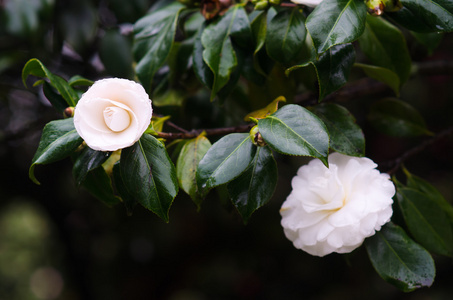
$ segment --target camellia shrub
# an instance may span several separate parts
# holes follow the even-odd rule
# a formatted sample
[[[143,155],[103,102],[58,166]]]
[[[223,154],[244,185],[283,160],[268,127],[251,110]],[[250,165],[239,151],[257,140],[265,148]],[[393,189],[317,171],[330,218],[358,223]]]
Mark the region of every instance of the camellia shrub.
[[[30,59],[23,68],[22,78],[24,85],[42,86],[43,94],[64,118],[50,122],[44,127],[39,145],[29,170],[29,178],[39,185],[34,173],[36,166],[49,164],[70,157],[73,163],[73,175],[76,183],[109,206],[122,203],[130,215],[136,205],[141,205],[165,221],[169,222],[169,210],[178,193],[187,193],[199,209],[208,193],[226,193],[246,224],[257,209],[269,202],[278,187],[277,167],[280,158],[287,156],[305,156],[314,159],[299,169],[292,181],[292,190],[280,210],[282,231],[295,247],[316,256],[350,252],[364,244],[372,265],[382,278],[405,292],[432,285],[435,276],[435,266],[431,253],[449,257],[453,256],[453,208],[433,186],[403,167],[404,161],[440,139],[453,133],[452,129],[433,133],[428,129],[421,114],[404,99],[399,99],[400,89],[417,69],[414,65],[408,48],[407,39],[415,40],[432,53],[446,33],[453,31],[453,2],[445,0],[295,0],[291,2],[276,0],[236,1],[232,0],[158,1],[146,15],[136,21],[133,27],[133,49],[135,80],[119,78],[84,78],[76,74],[66,81],[57,71],[52,72],[38,59]],[[366,136],[347,106],[347,101],[389,89],[394,96],[372,102],[367,121],[378,131],[396,138],[430,136],[386,166],[378,166],[367,154],[365,147]],[[197,106],[198,102],[219,107],[224,127],[182,128],[180,118],[190,119],[190,112],[184,116],[167,114],[167,107]],[[394,175],[402,170],[406,177],[405,183],[398,181]],[[403,218],[393,220],[395,206],[400,210]],[[358,114],[362,124],[366,119]]]

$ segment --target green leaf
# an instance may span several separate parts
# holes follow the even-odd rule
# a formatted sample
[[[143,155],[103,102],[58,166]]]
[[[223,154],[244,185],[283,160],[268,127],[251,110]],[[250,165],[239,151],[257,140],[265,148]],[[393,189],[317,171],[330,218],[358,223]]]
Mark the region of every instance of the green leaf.
[[[393,98],[387,98],[374,103],[368,117],[373,126],[378,130],[385,134],[393,136],[405,137],[432,134],[427,129],[423,118],[417,110],[407,103]]]
[[[398,202],[404,218],[410,232],[418,242],[428,250],[443,255],[452,256],[453,252],[453,237],[451,225],[446,214],[438,204],[432,200],[426,195],[410,188],[398,188],[397,195]]]
[[[251,28],[253,37],[255,41],[255,45],[254,56],[264,47],[266,38],[267,28],[267,11],[260,11],[258,14],[250,23]]]
[[[190,196],[193,201],[199,209],[202,199],[202,198],[199,192],[196,177],[196,173],[198,165],[201,160],[211,146],[210,141],[204,136],[198,136],[197,138],[187,141],[182,148],[176,163],[176,169],[177,175],[179,182],[180,187]]]
[[[84,181],[83,182],[82,186],[89,192],[99,200],[108,206],[113,206],[120,203],[121,199],[115,195],[111,179],[106,172],[102,166],[93,169],[88,172]]]
[[[275,15],[270,21],[268,25],[265,43],[266,43],[266,49],[269,56],[276,61],[280,62],[283,64],[287,64],[294,60],[298,55],[303,47],[303,44],[306,36],[306,32],[304,24],[304,18],[299,7],[295,7],[290,10],[288,9],[282,10]]]
[[[68,105],[63,97],[55,91],[53,87],[48,82],[44,81],[43,82],[43,92],[45,96],[56,110],[60,113],[63,113],[64,111],[68,106]]]
[[[330,148],[337,152],[351,156],[364,156],[365,152],[365,140],[364,135],[360,127],[356,124],[354,116],[344,107],[333,103],[327,103],[325,104],[318,105],[313,108],[313,112],[323,121],[327,128],[330,135]]]
[[[259,131],[266,142],[273,149],[281,153],[291,155],[300,155],[318,158],[326,165],[329,145],[329,137],[326,125],[315,115],[306,109],[298,105],[286,105],[270,116],[263,119],[258,120],[258,125]]]
[[[193,69],[196,76],[201,83],[205,86],[209,88],[213,87],[214,76],[211,70],[208,66],[203,59],[203,46],[201,42],[201,37],[206,26],[206,22],[204,22],[197,33],[194,41],[193,54],[192,53],[193,60]]]
[[[29,171],[29,176],[31,180],[37,184],[40,182],[34,177],[34,169],[37,164],[47,164],[52,163],[67,157],[81,144],[83,140],[78,134],[74,126],[73,118],[68,118],[68,119],[52,121],[47,124],[44,128],[38,148],[33,158]]]
[[[307,62],[304,62],[294,66],[286,70],[286,75],[299,68],[308,66],[310,64],[315,67],[319,85],[319,101],[329,94],[337,90],[347,83],[348,78],[356,57],[354,47],[350,44],[343,44],[334,46],[321,55],[318,60],[314,54]]]
[[[258,148],[252,162],[242,174],[227,185],[229,193],[233,203],[236,207],[243,218],[244,222],[247,222],[253,212],[265,204],[271,199],[277,184],[277,165],[273,157],[272,152],[269,147],[258,147]]]
[[[134,56],[137,62],[135,70],[139,79],[147,91],[150,90],[154,75],[167,59],[173,46],[180,12],[185,9],[185,6],[177,2],[175,2],[167,6],[151,13],[138,20],[135,24],[134,28],[135,36],[135,43],[133,48]]]
[[[76,75],[72,77],[68,80],[68,83],[71,87],[76,86],[91,86],[94,82],[91,80],[85,78],[79,75]]]
[[[407,81],[409,77],[411,68],[411,58],[406,44],[406,40],[400,30],[383,19],[371,16],[367,16],[366,28],[359,40],[360,48],[371,61],[375,65],[386,68],[394,72],[398,75],[401,84]]]
[[[340,44],[349,43],[353,42],[361,36],[364,30],[367,11],[364,1],[360,0],[323,0],[308,17],[306,23],[306,27],[312,38],[317,53],[321,54],[333,46]]]
[[[404,170],[407,177],[407,186],[412,189],[424,194],[427,198],[428,197],[439,205],[447,215],[449,219],[451,224],[453,224],[453,209],[452,205],[448,202],[446,200],[440,192],[436,188],[426,181],[414,175],[409,173],[405,168]]]
[[[128,193],[139,203],[146,208],[150,210],[167,222],[168,222],[168,215],[170,207],[174,199],[178,192],[178,184],[175,167],[171,161],[163,144],[155,138],[149,135],[145,134],[132,146],[122,150],[120,162],[120,168],[121,178]]]
[[[312,63],[315,67],[319,84],[319,101],[329,94],[337,90],[345,84],[348,80],[351,69],[355,61],[355,52],[354,47],[350,44],[344,44],[335,46],[326,51],[319,59],[319,60]]]
[[[226,14],[207,26],[203,32],[201,37],[201,41],[204,48],[203,55],[204,60],[214,74],[214,78],[212,86],[211,99],[212,101],[216,95],[228,82],[232,73],[236,67],[238,62],[236,53],[233,47],[232,37],[238,44],[243,44],[245,40],[251,40],[251,29],[247,15],[242,5],[235,5],[228,10]]]
[[[375,66],[357,63],[354,66],[361,68],[365,73],[369,77],[377,80],[384,83],[390,87],[394,91],[397,96],[399,96],[400,79],[397,74],[389,69],[382,67]]]
[[[422,247],[409,238],[402,228],[391,223],[388,223],[378,232],[373,236],[367,239],[365,243],[368,255],[376,271],[384,280],[392,284],[401,290],[407,292],[423,287],[428,287],[432,285],[435,275],[435,267],[434,262],[430,254]]]
[[[88,173],[93,170],[100,166],[101,164],[105,162],[110,155],[110,152],[95,151],[88,147],[85,148],[77,157],[74,162],[73,171],[73,175],[76,181],[76,186],[80,186],[85,179]]]
[[[212,188],[226,183],[234,179],[244,172],[244,171],[252,161],[256,151],[256,147],[253,145],[248,133],[234,133],[225,136],[216,142],[207,152],[200,162],[198,166],[196,177],[199,190],[203,195]]]
[[[115,188],[121,197],[122,200],[126,208],[128,216],[132,216],[133,209],[138,202],[136,198],[130,193],[129,192],[126,187],[123,179],[121,175],[120,164],[119,162],[118,162],[114,164],[112,172]]]
[[[401,0],[403,7],[400,11],[386,14],[396,22],[410,30],[420,32],[449,32],[453,31],[453,2],[450,0]]]
[[[38,59],[30,59],[25,65],[22,71],[22,80],[25,87],[27,87],[26,80],[29,75],[32,75],[37,77],[48,78],[51,84],[61,95],[69,106],[75,106],[78,100],[78,95],[68,83],[68,82],[59,76],[55,75],[48,70]]]

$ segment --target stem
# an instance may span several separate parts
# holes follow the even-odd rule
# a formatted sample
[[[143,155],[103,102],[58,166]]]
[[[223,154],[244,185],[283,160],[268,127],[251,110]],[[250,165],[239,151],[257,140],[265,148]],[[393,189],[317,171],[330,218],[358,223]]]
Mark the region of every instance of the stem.
[[[401,166],[406,160],[419,153],[424,150],[424,149],[453,134],[453,127],[451,127],[439,133],[432,138],[427,140],[413,148],[403,153],[403,154],[392,161],[381,164],[387,167],[393,166],[387,173],[390,175],[394,174]]]
[[[247,125],[242,125],[234,127],[217,128],[209,129],[199,129],[193,130],[189,132],[171,133],[159,132],[157,137],[163,138],[168,140],[183,139],[190,139],[195,138],[201,134],[201,133],[205,132],[207,136],[222,135],[233,133],[241,133],[248,132],[253,126],[253,124],[245,124]]]

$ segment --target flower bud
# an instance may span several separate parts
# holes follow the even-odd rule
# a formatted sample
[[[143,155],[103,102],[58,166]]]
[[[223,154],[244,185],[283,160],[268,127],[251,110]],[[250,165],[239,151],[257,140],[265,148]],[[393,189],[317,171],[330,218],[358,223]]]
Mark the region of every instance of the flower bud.
[[[377,16],[381,15],[385,12],[394,12],[400,10],[402,7],[400,0],[366,0],[366,4],[368,9],[368,12],[372,15]]]
[[[69,118],[74,116],[74,107],[67,107],[64,111],[63,113],[65,118]]]
[[[255,10],[266,10],[268,8],[269,4],[267,0],[262,0],[255,4]]]
[[[256,124],[250,131],[249,135],[251,140],[253,144],[257,146],[262,147],[267,145],[260,133],[259,130],[258,126]]]
[[[384,4],[382,0],[366,0],[366,2],[365,2],[367,7],[368,13],[374,16],[378,16],[383,14],[384,10]]]
[[[269,0],[269,3],[272,5],[279,6],[281,4],[282,0]]]
[[[222,16],[228,9],[233,3],[232,0],[201,0],[201,13],[207,21],[219,15]]]

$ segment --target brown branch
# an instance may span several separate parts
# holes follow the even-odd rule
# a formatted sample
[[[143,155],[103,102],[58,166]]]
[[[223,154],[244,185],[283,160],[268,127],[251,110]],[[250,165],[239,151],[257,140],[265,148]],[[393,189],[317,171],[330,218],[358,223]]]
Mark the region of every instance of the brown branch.
[[[205,132],[207,136],[224,135],[232,133],[241,133],[248,132],[253,126],[253,124],[245,124],[247,125],[242,125],[234,127],[217,128],[207,129],[199,129],[193,130],[189,132],[171,133],[159,132],[157,137],[163,138],[168,140],[183,139],[190,139],[195,138],[201,134],[201,133]]]
[[[381,164],[384,168],[392,167],[387,173],[390,175],[394,174],[401,166],[406,160],[419,153],[428,147],[453,134],[453,127],[451,127],[439,133],[432,138],[427,140],[413,148],[405,152],[400,156],[393,160],[392,161]]]

